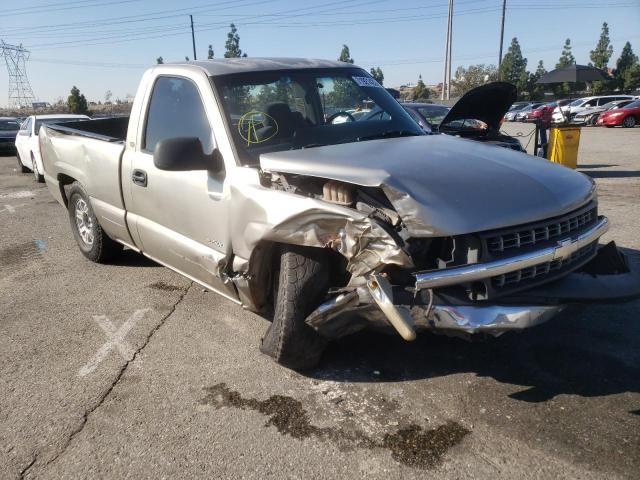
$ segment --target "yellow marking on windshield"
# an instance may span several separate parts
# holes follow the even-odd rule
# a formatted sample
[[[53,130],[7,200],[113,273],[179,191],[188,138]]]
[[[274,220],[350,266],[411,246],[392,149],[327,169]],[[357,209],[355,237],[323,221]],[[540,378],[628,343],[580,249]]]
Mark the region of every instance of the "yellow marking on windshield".
[[[246,141],[248,146],[265,142],[273,138],[278,132],[278,125],[275,119],[271,116],[264,112],[252,110],[242,115],[239,120],[238,125],[238,131],[242,139]],[[267,127],[272,127],[273,131],[262,139],[258,135],[258,130]],[[268,121],[269,125],[266,122]]]

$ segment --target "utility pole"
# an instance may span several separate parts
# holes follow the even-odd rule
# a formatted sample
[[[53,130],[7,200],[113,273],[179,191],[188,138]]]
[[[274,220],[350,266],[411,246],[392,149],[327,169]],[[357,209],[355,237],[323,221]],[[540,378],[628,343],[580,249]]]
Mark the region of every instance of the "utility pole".
[[[448,71],[447,94],[447,100],[451,99],[450,98],[451,86],[452,54],[452,31],[453,9],[453,0],[449,0],[449,28],[448,26],[449,34],[449,39],[448,46],[449,50],[448,55]]]
[[[499,50],[498,73],[498,78],[500,81],[500,68],[502,60],[503,48],[504,27],[505,19],[506,4],[506,0],[503,0],[502,11],[501,24],[500,45]]]
[[[191,29],[192,37],[193,55],[194,61],[197,60],[196,51],[195,38],[193,21],[193,17],[192,15],[188,15],[190,16]]]
[[[450,70],[450,43],[452,9],[452,0],[449,0],[449,7],[447,25],[447,29],[445,47],[445,56],[443,78],[441,93],[441,100],[444,100],[445,98],[448,81],[448,77]]]

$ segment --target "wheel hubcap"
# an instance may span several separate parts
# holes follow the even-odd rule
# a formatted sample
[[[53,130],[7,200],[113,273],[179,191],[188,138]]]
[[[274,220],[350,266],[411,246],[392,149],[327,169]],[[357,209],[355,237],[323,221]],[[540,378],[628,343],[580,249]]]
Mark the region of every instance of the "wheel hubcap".
[[[77,229],[83,241],[88,246],[92,246],[94,239],[93,226],[93,222],[89,213],[88,206],[84,199],[80,198],[75,202],[75,213]]]

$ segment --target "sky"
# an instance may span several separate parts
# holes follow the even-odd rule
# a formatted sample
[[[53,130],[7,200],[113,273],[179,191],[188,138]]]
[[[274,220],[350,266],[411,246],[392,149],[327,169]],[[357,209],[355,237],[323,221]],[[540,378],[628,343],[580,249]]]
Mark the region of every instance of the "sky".
[[[183,61],[185,56],[193,57],[189,14],[193,15],[198,59],[206,58],[209,43],[213,46],[216,57],[222,57],[230,22],[237,24],[241,47],[249,56],[337,58],[344,43],[348,45],[356,64],[362,67],[381,66],[385,76],[384,85],[391,87],[416,82],[419,74],[428,85],[442,81],[442,75],[448,0],[181,0],[24,0],[19,2],[0,0],[0,39],[10,44],[22,44],[30,50],[27,72],[34,93],[40,101],[52,102],[67,95],[75,84],[90,101],[104,101],[106,91],[111,90],[114,99],[134,94],[142,73],[161,55],[165,62]],[[614,64],[625,42],[630,41],[636,54],[640,54],[640,0],[507,0],[504,42],[505,53],[514,35],[518,39],[531,71],[541,59],[548,70],[555,66],[566,38],[571,38],[577,64],[589,63],[589,51],[595,47],[604,20],[608,23],[614,51],[610,66]],[[453,68],[479,63],[496,64],[498,60],[502,0],[454,0],[453,39]],[[6,68],[0,64],[0,105],[7,105],[8,78]]]

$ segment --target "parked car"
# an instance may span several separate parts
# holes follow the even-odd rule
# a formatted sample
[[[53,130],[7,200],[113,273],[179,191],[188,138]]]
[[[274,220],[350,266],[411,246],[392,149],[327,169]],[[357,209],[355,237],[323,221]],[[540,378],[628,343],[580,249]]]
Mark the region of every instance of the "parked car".
[[[464,94],[441,121],[438,127],[438,132],[524,152],[524,148],[517,138],[504,134],[500,130],[502,120],[506,112],[517,97],[517,90],[514,85],[504,82],[493,82],[473,89]]]
[[[609,95],[605,96],[594,96],[577,99],[566,105],[555,109],[551,120],[555,123],[561,123],[566,121],[570,121],[577,115],[581,113],[590,111],[598,107],[613,101],[624,100],[631,100],[635,97],[628,95]]]
[[[71,229],[81,251],[90,261],[106,262],[127,246],[252,310],[274,316],[260,349],[282,364],[295,369],[314,367],[328,341],[370,327],[391,329],[408,341],[422,328],[454,334],[499,333],[531,327],[549,319],[572,303],[626,300],[640,296],[640,268],[612,244],[599,248],[598,241],[610,224],[598,210],[595,184],[588,176],[530,155],[451,136],[426,134],[393,97],[364,70],[341,62],[301,59],[238,58],[153,66],[143,75],[130,117],[45,126],[40,133],[46,183],[52,196],[68,210]],[[344,110],[325,117],[325,109],[340,101],[340,106],[354,108],[363,96],[386,114],[377,119],[332,123],[337,117],[352,115]],[[486,103],[488,124],[506,106]],[[461,108],[452,123],[467,117]]]
[[[640,100],[635,100],[622,108],[618,108],[601,113],[597,121],[597,125],[601,125],[609,127],[620,126],[631,128],[640,123]]]
[[[599,116],[602,112],[622,108],[635,101],[636,100],[620,100],[618,101],[613,101],[601,106],[595,108],[575,115],[572,120],[571,123],[579,125],[588,125],[595,126]]]
[[[22,173],[33,172],[37,182],[44,182],[43,171],[43,167],[40,152],[40,145],[38,139],[38,134],[42,125],[81,119],[87,120],[91,119],[85,115],[63,114],[54,114],[50,115],[36,115],[27,117],[25,121],[21,124],[20,129],[15,138],[15,144],[17,153],[18,165]]]
[[[515,121],[524,122],[529,112],[545,104],[545,102],[533,102],[528,105],[524,108],[516,113],[514,120]]]
[[[15,117],[0,117],[0,154],[15,154],[15,138],[20,128],[20,124]]]
[[[413,102],[408,102],[406,103],[401,103],[402,106],[423,129],[429,131],[436,131],[442,121],[451,109],[451,107],[437,104]]]
[[[533,102],[515,102],[509,109],[505,115],[504,117],[504,121],[514,121],[517,113],[525,108],[531,104]]]

